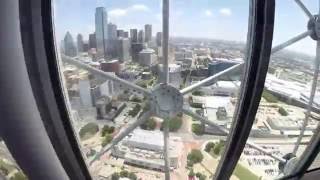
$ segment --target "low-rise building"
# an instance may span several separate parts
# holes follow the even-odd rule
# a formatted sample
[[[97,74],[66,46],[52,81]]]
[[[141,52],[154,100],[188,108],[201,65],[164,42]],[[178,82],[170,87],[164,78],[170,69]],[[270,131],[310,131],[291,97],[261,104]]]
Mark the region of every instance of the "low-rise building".
[[[112,151],[112,155],[124,159],[124,163],[136,166],[150,169],[160,171],[164,171],[165,168],[163,151],[164,149],[163,133],[160,131],[149,131],[140,129],[136,129],[129,135],[118,144]],[[171,168],[178,168],[180,160],[180,153],[183,146],[180,138],[170,136],[169,141],[169,159]]]

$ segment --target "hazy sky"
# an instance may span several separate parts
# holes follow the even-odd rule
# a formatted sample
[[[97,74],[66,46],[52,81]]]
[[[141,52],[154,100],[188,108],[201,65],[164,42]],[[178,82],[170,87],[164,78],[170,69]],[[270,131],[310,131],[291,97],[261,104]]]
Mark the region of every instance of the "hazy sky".
[[[247,32],[248,22],[249,0],[171,0],[170,5],[170,36],[201,37],[240,41],[245,41]],[[75,39],[76,34],[80,33],[84,35],[84,40],[88,39],[88,34],[94,32],[94,20],[95,8],[98,6],[104,6],[108,10],[109,22],[117,24],[118,28],[127,30],[131,28],[136,28],[141,29],[147,23],[153,25],[153,36],[156,32],[161,31],[161,0],[54,0],[56,33],[58,39],[62,39],[67,31],[70,31]],[[298,34],[307,30],[306,27],[308,19],[293,0],[276,0],[276,12],[274,38],[274,45],[284,41]],[[308,38],[290,47],[290,49],[310,54],[315,54],[315,42]],[[318,5],[316,0],[302,0],[313,14],[318,11]]]

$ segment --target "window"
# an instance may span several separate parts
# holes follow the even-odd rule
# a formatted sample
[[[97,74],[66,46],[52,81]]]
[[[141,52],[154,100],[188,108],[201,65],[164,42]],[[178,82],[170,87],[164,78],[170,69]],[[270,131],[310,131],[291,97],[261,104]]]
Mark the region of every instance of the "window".
[[[249,7],[249,1],[242,2],[228,1],[224,2],[204,1],[192,1],[187,3],[182,0],[170,1],[99,1],[95,3],[85,0],[80,2],[55,0],[55,21],[56,41],[60,49],[61,72],[74,127],[79,139],[80,145],[93,177],[128,177],[131,171],[137,178],[158,179],[185,179],[192,176],[201,179],[212,178],[227,144],[226,140],[235,118],[246,62]],[[312,73],[315,68],[311,65],[314,53],[310,55],[310,45],[314,44],[314,40],[309,40],[295,46],[288,51],[279,51],[295,42],[308,37],[317,38],[312,28],[317,25],[311,20],[309,24],[309,30],[295,37],[293,41],[274,47],[262,97],[256,118],[247,144],[231,178],[246,179],[273,178],[286,175],[286,157],[291,158],[290,151],[299,156],[309,141],[318,123],[310,117],[307,125],[305,119],[310,112],[306,109],[308,105],[310,88],[313,82]],[[281,8],[295,7],[297,10],[304,5],[297,0],[297,5],[290,1],[278,2],[275,25],[274,44],[278,44],[296,34],[310,19],[302,19],[296,11],[291,14],[282,14]],[[288,31],[287,26],[288,16],[297,17],[291,24],[293,28]],[[308,55],[292,52],[296,50],[303,51]],[[318,110],[316,97],[313,106]],[[145,164],[149,168],[140,168],[141,164]],[[156,168],[161,171],[149,171]],[[302,8],[308,16],[308,11]]]
[[[318,123],[317,116],[319,112],[318,100],[319,88],[318,81],[319,69],[319,56],[315,57],[319,45],[316,45],[317,38],[312,28],[318,20],[314,15],[318,13],[318,2],[304,1],[296,0],[298,1],[276,1],[276,8],[273,45],[269,67],[261,100],[248,141],[252,142],[264,150],[262,151],[247,144],[234,171],[234,175],[238,175],[242,174],[245,179],[278,178],[290,174],[297,163],[306,148],[310,143],[312,135],[317,131]],[[311,110],[307,107],[310,101],[313,101]],[[293,22],[288,19],[295,19]]]
[[[240,90],[242,67],[244,62],[248,23],[248,2],[229,8],[232,2],[219,3],[213,2],[194,2],[187,4],[182,1],[170,1],[170,28],[166,30],[162,20],[162,1],[148,2],[129,1],[124,2],[112,1],[100,4],[84,1],[80,4],[70,1],[55,1],[55,12],[56,38],[60,48],[61,68],[73,118],[74,130],[79,136],[79,142],[89,164],[93,177],[102,174],[107,177],[112,174],[104,174],[111,163],[115,167],[108,172],[117,172],[120,167],[129,170],[135,166],[125,165],[126,159],[135,158],[142,159],[152,168],[167,172],[163,167],[170,167],[170,176],[185,179],[192,172],[199,176],[211,177],[214,173],[212,167],[217,166],[219,156],[223,151],[223,143],[231,125]],[[204,150],[207,140],[216,144],[214,149]],[[136,173],[143,178],[148,172],[140,168]],[[163,173],[152,172],[155,177],[165,178]],[[142,120],[151,109],[152,117]],[[169,83],[170,86],[156,86],[160,83]],[[164,139],[163,134],[168,137],[167,131],[171,131],[169,138]],[[74,11],[66,11],[70,7],[74,7]],[[165,159],[168,152],[170,161]],[[170,166],[163,166],[167,161]],[[168,52],[164,47],[168,45]]]

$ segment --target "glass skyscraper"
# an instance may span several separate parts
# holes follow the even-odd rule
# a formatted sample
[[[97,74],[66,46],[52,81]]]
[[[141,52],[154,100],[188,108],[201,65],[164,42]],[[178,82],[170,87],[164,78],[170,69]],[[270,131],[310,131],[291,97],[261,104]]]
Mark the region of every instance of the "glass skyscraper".
[[[96,39],[97,53],[97,57],[104,57],[106,56],[107,48],[107,39],[108,31],[107,33],[108,18],[106,9],[103,7],[98,7],[96,8],[95,17],[95,23]]]

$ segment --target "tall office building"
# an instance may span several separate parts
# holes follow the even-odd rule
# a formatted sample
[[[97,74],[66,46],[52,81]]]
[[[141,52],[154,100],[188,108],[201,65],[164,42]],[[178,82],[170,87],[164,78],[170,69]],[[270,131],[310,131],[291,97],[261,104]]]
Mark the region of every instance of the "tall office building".
[[[124,31],[124,36],[122,37],[126,38],[129,38],[129,32],[128,31]]]
[[[137,29],[130,29],[130,34],[131,42],[133,43],[137,43],[138,41],[138,33]]]
[[[91,33],[93,34],[89,34],[89,48],[96,48],[96,37],[95,33]]]
[[[152,39],[152,25],[150,24],[146,24],[145,27],[145,42],[150,42]]]
[[[112,40],[117,39],[117,28],[116,24],[109,23],[108,26],[108,34],[107,38],[108,40]]]
[[[65,55],[72,57],[76,56],[77,54],[76,46],[75,45],[72,37],[70,33],[68,32],[67,32],[64,38],[64,47]]]
[[[77,44],[78,52],[83,52],[84,51],[84,47],[82,46],[84,46],[83,37],[81,34],[78,34],[77,37]]]
[[[97,56],[100,57],[104,57],[106,56],[107,46],[106,39],[107,41],[108,29],[108,18],[106,9],[103,7],[98,7],[96,8],[95,17],[95,26],[96,38],[96,42]]]
[[[143,49],[143,43],[132,43],[131,46],[131,50],[132,60],[136,62],[140,61],[139,60],[139,54]]]
[[[158,47],[162,46],[162,32],[157,32],[156,37],[156,43]]]
[[[107,50],[107,56],[110,58],[116,58],[117,56],[117,26],[115,24],[109,23],[108,26],[108,34],[107,39],[108,37],[107,42],[108,45]]]
[[[117,29],[117,37],[119,38],[120,37],[124,37],[124,30],[119,29],[118,31]]]
[[[130,42],[128,38],[119,38],[118,43],[118,55],[119,59],[121,62],[128,61],[130,57]]]
[[[143,30],[139,30],[138,37],[138,42],[140,43],[144,43],[144,31]]]

